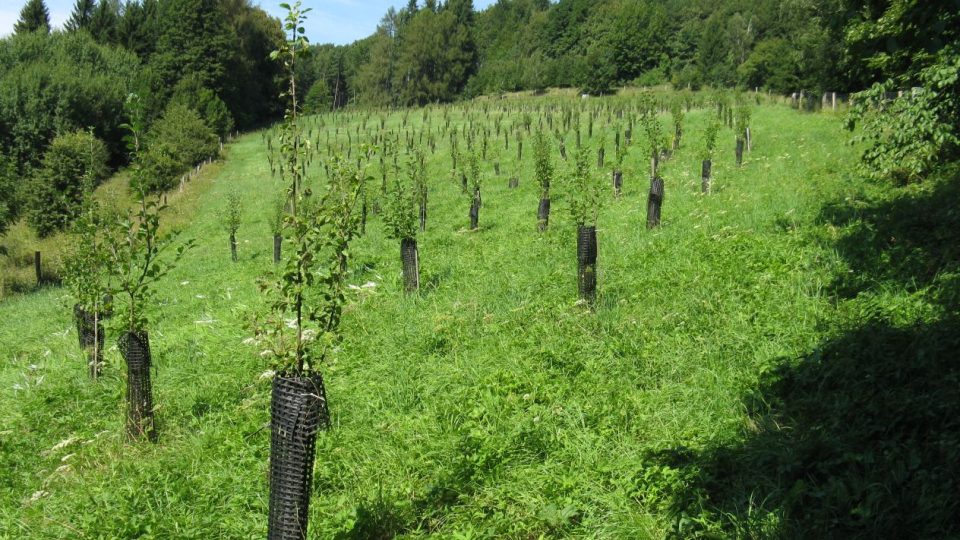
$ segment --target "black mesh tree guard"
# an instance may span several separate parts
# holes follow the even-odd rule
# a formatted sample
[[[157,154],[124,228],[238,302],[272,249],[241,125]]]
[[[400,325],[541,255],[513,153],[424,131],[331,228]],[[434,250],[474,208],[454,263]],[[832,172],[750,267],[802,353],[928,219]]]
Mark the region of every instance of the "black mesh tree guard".
[[[315,452],[316,437],[319,430],[329,425],[329,415],[322,376],[318,373],[309,373],[302,376],[278,374],[273,380],[271,410],[270,486],[268,529],[268,540],[302,540],[306,538]]]
[[[737,137],[736,142],[735,152],[736,158],[736,164],[738,167],[742,165],[743,161],[744,145],[744,139],[740,137]]]
[[[538,209],[538,229],[542,232],[548,228],[551,202],[549,198],[541,198]]]
[[[77,303],[74,307],[74,316],[78,334],[79,346],[86,352],[90,376],[94,378],[99,376],[103,358],[103,350],[104,330],[102,322],[103,315],[85,310]]]
[[[648,199],[647,218],[647,229],[659,227],[661,216],[661,208],[664,198],[664,183],[663,179],[659,177],[652,178]]]
[[[615,170],[613,173],[613,185],[615,196],[618,197],[622,194],[622,184],[623,174],[621,170]]]
[[[152,389],[150,371],[152,360],[148,334],[144,331],[138,332],[127,332],[121,335],[118,344],[121,353],[127,365],[127,419],[126,426],[128,435],[134,439],[146,438],[151,441],[156,441],[157,437],[152,400]]]
[[[470,219],[470,230],[477,230],[478,228],[479,211],[481,203],[480,195],[479,191],[476,191],[473,198],[469,213]]]
[[[597,278],[596,274],[597,256],[597,245],[596,226],[578,226],[577,249],[578,271],[578,291],[581,298],[592,304],[596,298],[596,288]]]
[[[702,162],[701,187],[702,193],[709,193],[711,190],[711,184],[712,164],[711,160],[705,160]]]
[[[401,239],[401,257],[404,286],[406,292],[416,292],[419,288],[419,264],[418,249],[416,239]]]

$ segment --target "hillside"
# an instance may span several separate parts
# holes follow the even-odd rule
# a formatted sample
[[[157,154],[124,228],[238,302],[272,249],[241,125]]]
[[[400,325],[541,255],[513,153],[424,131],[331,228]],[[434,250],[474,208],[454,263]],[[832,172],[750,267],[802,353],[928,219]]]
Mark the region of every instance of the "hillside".
[[[907,284],[878,260],[853,256],[865,245],[896,259],[898,245],[869,243],[885,234],[883,209],[918,204],[955,191],[950,181],[934,182],[898,195],[853,173],[856,154],[834,113],[803,114],[778,103],[765,103],[753,109],[753,148],[740,169],[734,164],[733,130],[723,128],[714,167],[714,193],[700,194],[700,163],[705,127],[715,109],[694,109],[686,115],[682,148],[661,167],[666,186],[662,228],[645,230],[649,167],[640,141],[626,156],[623,197],[606,196],[599,220],[599,298],[594,311],[576,302],[576,241],[565,183],[557,182],[549,230],[537,233],[531,142],[518,164],[515,139],[499,151],[502,175],[485,159],[480,231],[467,230],[469,201],[451,175],[448,139],[439,135],[435,154],[427,151],[431,214],[420,242],[423,289],[417,296],[402,293],[398,243],[385,237],[380,216],[372,215],[349,263],[352,291],[342,328],[345,339],[334,361],[323,367],[334,425],[318,437],[310,529],[313,538],[441,537],[446,538],[625,538],[706,535],[768,537],[783,535],[957,531],[951,481],[956,477],[956,398],[947,391],[958,372],[944,360],[960,343],[948,331],[954,299],[935,294],[951,279],[952,257],[928,258],[927,280]],[[252,319],[264,305],[255,280],[272,270],[270,212],[283,183],[269,173],[267,142],[272,132],[256,132],[235,140],[177,239],[197,242],[163,283],[150,315],[159,442],[130,444],[123,433],[125,366],[111,338],[103,378],[93,383],[87,375],[64,289],[51,287],[0,302],[0,538],[261,538],[266,530],[270,392],[268,364],[250,343]],[[547,98],[392,113],[385,129],[422,128],[425,116],[435,132],[448,114],[454,127],[480,117],[486,127],[558,104]],[[378,116],[360,112],[311,118],[317,141],[375,128]],[[234,190],[244,197],[238,263],[232,263],[218,216]],[[623,100],[599,102],[592,148],[605,133],[609,156],[618,122],[607,115]],[[897,375],[887,369],[922,336],[935,336],[922,359]],[[939,438],[924,440],[891,419],[921,419],[942,425]],[[889,353],[867,366],[859,354],[870,344]],[[519,169],[519,189],[508,189],[508,176]],[[909,379],[916,388],[908,397],[896,388]],[[310,168],[316,183],[323,177],[319,161]],[[931,245],[912,243],[914,258]],[[554,154],[560,175],[570,167]],[[885,473],[908,467],[905,478]],[[914,242],[907,228],[899,241]]]

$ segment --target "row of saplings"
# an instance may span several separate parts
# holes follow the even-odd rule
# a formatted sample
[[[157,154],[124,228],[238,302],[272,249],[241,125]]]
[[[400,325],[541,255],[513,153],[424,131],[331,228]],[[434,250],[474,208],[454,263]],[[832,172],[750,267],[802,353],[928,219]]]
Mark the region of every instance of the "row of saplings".
[[[424,153],[417,148],[410,158],[406,181],[397,174],[387,194],[383,217],[390,237],[399,240],[404,287],[407,292],[418,291],[420,269],[417,237],[426,227],[428,189]],[[584,144],[575,153],[572,173],[568,176],[571,195],[571,212],[577,227],[578,288],[581,299],[591,305],[596,301],[596,282],[597,246],[596,225],[605,190],[590,169],[590,150]],[[653,229],[660,225],[665,186],[663,178],[659,174],[659,164],[680,148],[682,130],[677,122],[671,150],[662,145],[658,119],[651,108],[641,119],[650,143],[651,169],[651,183],[647,201],[647,229]],[[537,132],[534,144],[534,172],[540,194],[537,212],[537,227],[542,232],[548,228],[551,205],[550,190],[555,174],[550,145],[543,132]],[[471,231],[478,229],[482,182],[478,156],[468,147],[466,163],[459,172],[463,192],[470,197],[469,218]],[[712,174],[712,159],[721,122],[726,121],[733,128],[733,109],[720,105],[717,121],[710,122],[706,128],[701,188],[704,193],[711,192]],[[630,140],[629,131],[621,145],[618,132],[612,180],[614,195],[619,198],[623,184],[623,164]],[[748,108],[741,106],[737,111],[736,164],[741,166],[745,144],[750,137]],[[459,155],[455,137],[451,139],[453,165],[456,177]],[[604,168],[604,149],[602,141],[597,151],[597,167]],[[508,188],[518,188],[518,178],[510,177]],[[566,160],[565,150],[561,144],[560,155]]]
[[[266,313],[257,319],[257,341],[262,347],[261,355],[272,357],[275,370],[271,394],[271,427],[269,523],[269,539],[305,539],[317,431],[328,424],[325,388],[318,367],[332,354],[339,339],[339,323],[345,299],[346,256],[350,242],[359,231],[358,207],[362,185],[360,171],[335,158],[331,163],[330,183],[319,194],[304,187],[304,164],[310,153],[299,124],[294,77],[296,59],[308,45],[302,34],[303,11],[295,4],[285,21],[292,37],[273,56],[285,66],[290,77],[289,106],[283,128],[283,173],[289,184],[279,229],[292,246],[280,269],[258,282],[268,299]],[[77,300],[74,312],[80,343],[85,350],[92,378],[101,374],[105,336],[104,320],[114,320],[119,331],[118,347],[127,366],[127,410],[126,431],[132,440],[157,441],[150,373],[152,359],[147,316],[159,281],[177,264],[193,242],[178,242],[160,235],[160,216],[164,207],[141,190],[138,207],[121,215],[107,213],[89,196],[73,228],[78,240],[66,258],[66,280]],[[138,141],[142,138],[143,116],[139,97],[132,95],[127,104],[132,185],[143,186],[147,169],[143,166]],[[236,235],[240,213],[239,197],[231,194],[222,221],[229,233],[232,256],[236,260]]]
[[[340,339],[339,324],[345,299],[346,255],[351,241],[361,233],[366,216],[363,173],[339,158],[330,161],[327,187],[317,194],[303,186],[310,149],[298,119],[295,86],[291,76],[290,105],[283,127],[279,168],[289,185],[282,211],[275,220],[274,259],[282,264],[275,274],[259,281],[268,300],[268,311],[257,323],[257,336],[263,355],[272,357],[276,372],[272,383],[269,522],[269,539],[306,538],[316,436],[329,422],[326,394],[319,366],[332,355]],[[78,249],[67,259],[67,280],[78,301],[74,309],[80,343],[86,350],[92,377],[100,375],[104,338],[103,321],[118,311],[121,331],[118,346],[127,366],[127,432],[132,438],[157,441],[150,382],[151,351],[145,310],[152,300],[156,284],[179,260],[192,243],[181,242],[172,257],[160,256],[174,244],[158,236],[161,206],[141,194],[139,208],[122,216],[105,216],[90,196],[76,225]],[[415,237],[426,227],[427,185],[424,155],[417,151],[410,160],[408,180],[396,179],[385,202],[384,220],[392,236],[400,242],[405,290],[411,292],[419,289],[419,257]],[[571,180],[573,216],[578,225],[578,284],[581,297],[591,305],[596,298],[596,224],[604,189],[591,174],[587,146],[576,152]],[[537,225],[541,231],[548,227],[553,166],[546,137],[539,133],[534,149],[537,180],[541,191]],[[296,4],[286,19],[292,38],[276,56],[291,74],[306,43],[298,34],[304,19]],[[652,148],[651,190],[648,199],[648,229],[659,225],[664,183],[657,173],[658,161],[668,153],[658,144]],[[469,154],[465,168],[466,188],[471,199],[470,210],[471,229],[478,228],[481,181],[477,154]],[[130,101],[132,175],[145,174],[139,164],[138,131],[142,125],[137,98]],[[240,216],[239,197],[230,195],[223,222],[230,235],[231,255],[236,260],[236,234]],[[714,148],[718,124],[713,123],[707,133],[708,158],[704,162],[704,190],[709,191],[709,155]],[[618,145],[613,187],[618,196],[622,187],[622,162],[628,144]],[[652,141],[659,141],[656,117],[644,118]],[[293,245],[281,259],[280,243],[284,237]],[[674,141],[677,150],[681,133],[678,128]],[[738,142],[738,164],[743,150]],[[602,150],[597,164],[603,166]]]

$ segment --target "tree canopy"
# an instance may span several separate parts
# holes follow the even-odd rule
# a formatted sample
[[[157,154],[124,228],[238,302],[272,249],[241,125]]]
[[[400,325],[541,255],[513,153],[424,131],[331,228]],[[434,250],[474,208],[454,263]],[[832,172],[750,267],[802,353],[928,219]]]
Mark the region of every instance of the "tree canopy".
[[[14,28],[16,34],[28,33],[40,31],[45,32],[49,32],[50,28],[50,23],[49,12],[46,5],[43,0],[28,0],[20,12],[20,16]]]

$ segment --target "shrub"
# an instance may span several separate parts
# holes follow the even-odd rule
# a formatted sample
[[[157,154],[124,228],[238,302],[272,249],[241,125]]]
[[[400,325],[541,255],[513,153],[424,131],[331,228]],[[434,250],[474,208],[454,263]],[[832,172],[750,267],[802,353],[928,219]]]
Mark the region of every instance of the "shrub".
[[[878,178],[894,179],[901,182],[916,181],[926,176],[938,166],[960,156],[960,123],[957,119],[960,114],[960,44],[942,49],[932,64],[919,72],[918,80],[923,85],[895,100],[889,100],[885,97],[897,87],[896,81],[888,80],[856,95],[848,122],[850,130],[858,126],[862,128],[854,138],[854,142],[866,142],[867,146],[862,156],[864,172]]]
[[[136,191],[142,187],[146,192],[159,192],[174,187],[178,176],[205,159],[215,154],[218,148],[217,137],[196,112],[183,104],[172,103],[166,110],[163,116],[150,129],[146,138],[146,148],[142,157],[144,171],[142,177],[143,186],[131,185]]]
[[[596,226],[602,202],[603,186],[596,175],[591,174],[590,162],[591,156],[591,151],[588,145],[584,145],[576,151],[574,167],[568,179],[571,191],[570,204],[571,212],[574,222],[579,226]]]
[[[50,35],[39,33],[19,35],[0,41],[0,127],[0,146],[19,168],[21,174],[27,173],[41,161],[44,151],[58,134],[90,127],[107,145],[114,164],[123,158],[122,131],[119,126],[124,101],[138,77],[139,65],[136,55],[123,49],[98,45],[86,32],[64,33],[56,32]]]
[[[26,189],[28,220],[39,236],[44,237],[64,228],[71,223],[78,213],[86,192],[101,182],[108,174],[107,162],[108,152],[105,144],[90,133],[80,131],[56,137],[44,156],[42,164],[32,177]]]
[[[416,239],[417,233],[417,186],[423,183],[422,179],[425,175],[425,170],[423,165],[422,154],[411,157],[409,165],[409,180],[405,181],[398,175],[387,194],[383,218],[389,237],[396,240]]]
[[[553,166],[551,161],[549,141],[542,131],[538,131],[535,138],[534,147],[535,177],[540,189],[540,198],[543,199],[549,198],[550,186],[553,176]]]
[[[202,80],[197,76],[188,76],[181,80],[174,89],[170,104],[183,105],[197,113],[208,127],[217,135],[223,137],[227,135],[234,127],[234,120],[227,106],[219,96],[211,90],[203,85]]]
[[[798,89],[800,85],[799,72],[800,72],[799,51],[786,40],[774,38],[762,41],[758,43],[745,62],[736,69],[740,83],[748,88],[764,87],[776,93],[787,94]]]
[[[717,138],[721,125],[719,119],[712,117],[708,122],[704,137],[705,144],[702,156],[702,160],[712,160],[715,149],[716,148]]]
[[[303,109],[305,114],[318,114],[324,112],[329,111],[332,105],[333,98],[325,81],[321,79],[314,83],[308,91],[304,100],[304,104]]]
[[[19,199],[19,191],[16,181],[17,177],[15,167],[12,161],[0,154],[0,234],[4,233],[9,225],[13,223],[17,218],[20,206]]]

